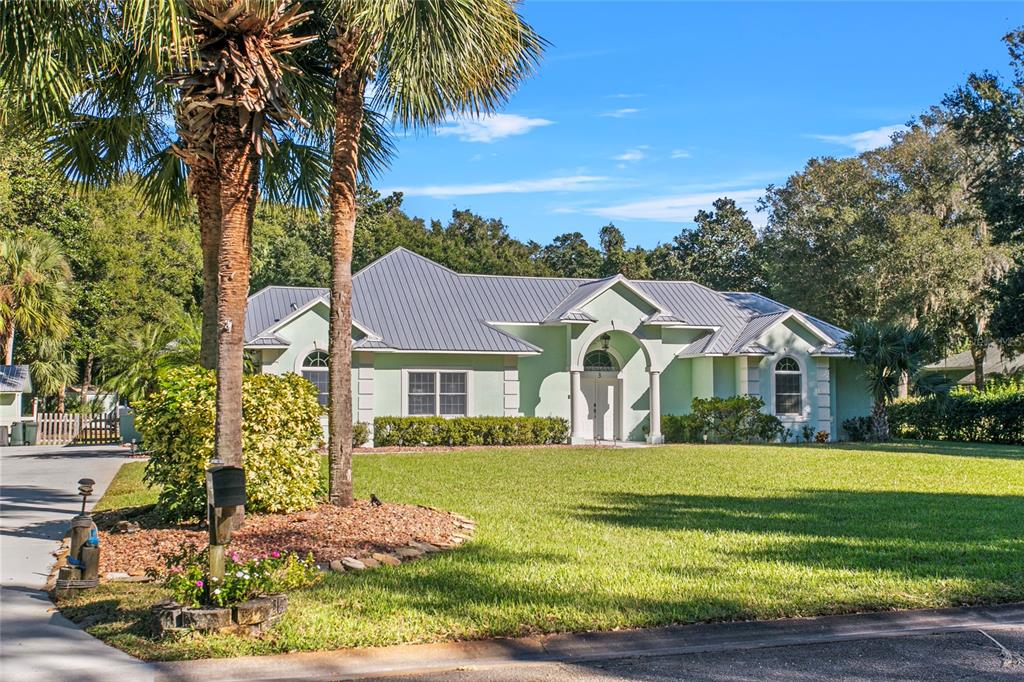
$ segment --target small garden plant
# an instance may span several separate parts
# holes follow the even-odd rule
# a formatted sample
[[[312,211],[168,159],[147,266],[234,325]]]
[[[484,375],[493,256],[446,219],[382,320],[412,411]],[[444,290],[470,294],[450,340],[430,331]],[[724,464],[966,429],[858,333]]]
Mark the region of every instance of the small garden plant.
[[[188,607],[214,606],[225,607],[235,605],[262,595],[286,592],[311,586],[319,580],[320,574],[311,554],[301,559],[297,554],[274,551],[264,556],[244,559],[236,553],[230,553],[225,559],[225,572],[223,580],[208,576],[208,554],[206,549],[199,550],[188,544],[167,559],[168,574],[164,582],[175,602]]]

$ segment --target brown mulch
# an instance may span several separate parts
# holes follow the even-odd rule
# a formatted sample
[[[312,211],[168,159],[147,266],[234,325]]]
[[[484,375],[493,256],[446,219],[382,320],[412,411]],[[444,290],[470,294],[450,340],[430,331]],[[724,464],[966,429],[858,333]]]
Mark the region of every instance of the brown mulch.
[[[369,501],[359,500],[351,507],[343,508],[325,504],[308,511],[286,514],[248,515],[242,529],[233,534],[230,549],[243,559],[269,555],[271,551],[294,552],[304,556],[311,551],[317,562],[326,562],[347,557],[359,558],[377,552],[388,552],[414,541],[440,545],[450,544],[453,533],[459,533],[458,521],[451,514],[418,506],[386,503],[376,508]],[[206,529],[193,525],[147,527],[146,517],[140,517],[142,529],[129,534],[112,531],[117,519],[112,517],[97,520],[100,529],[101,564],[99,573],[120,572],[142,576],[150,567],[163,574],[165,568],[164,555],[177,553],[183,542],[202,547],[209,541]]]

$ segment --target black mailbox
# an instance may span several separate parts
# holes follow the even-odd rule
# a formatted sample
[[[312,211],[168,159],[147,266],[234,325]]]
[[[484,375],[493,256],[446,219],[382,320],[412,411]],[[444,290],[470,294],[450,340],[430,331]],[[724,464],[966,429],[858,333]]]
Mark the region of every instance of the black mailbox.
[[[246,504],[245,479],[245,473],[241,467],[227,466],[217,466],[207,470],[207,492],[210,505],[215,508],[242,506]]]

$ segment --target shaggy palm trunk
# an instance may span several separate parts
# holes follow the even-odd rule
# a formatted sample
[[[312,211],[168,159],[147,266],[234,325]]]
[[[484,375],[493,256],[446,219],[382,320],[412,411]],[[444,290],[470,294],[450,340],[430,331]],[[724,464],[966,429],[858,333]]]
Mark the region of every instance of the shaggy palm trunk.
[[[206,159],[200,158],[192,164],[190,175],[190,191],[196,201],[198,214],[203,263],[203,281],[200,365],[206,369],[215,369],[217,364],[218,294],[218,269],[221,222],[220,186],[214,164]]]
[[[13,355],[15,335],[15,330],[13,320],[8,322],[5,333],[0,338],[3,344],[5,357],[5,364],[9,365],[13,365]]]
[[[359,134],[362,124],[365,79],[354,68],[342,68],[336,81],[334,99],[336,119],[332,152],[331,188],[330,192],[332,237],[329,342],[329,408],[328,412],[329,500],[333,505],[348,506],[353,503],[352,459],[352,401],[351,378],[352,343],[352,271],[353,238],[356,215],[356,194]],[[339,55],[345,65],[344,47],[338,47]]]
[[[252,139],[239,125],[237,112],[229,108],[218,112],[214,132],[220,193],[221,230],[217,261],[218,275],[217,292],[217,363],[215,455],[227,465],[242,466],[242,387],[244,355],[244,322],[249,284],[251,227],[257,194],[258,155]]]
[[[985,391],[985,383],[984,362],[987,350],[987,346],[983,345],[980,346],[972,344],[970,351],[974,367],[974,382],[975,388],[979,391]]]
[[[889,426],[885,402],[880,400],[876,400],[872,412],[872,422],[875,438],[879,441],[888,441],[890,437]]]

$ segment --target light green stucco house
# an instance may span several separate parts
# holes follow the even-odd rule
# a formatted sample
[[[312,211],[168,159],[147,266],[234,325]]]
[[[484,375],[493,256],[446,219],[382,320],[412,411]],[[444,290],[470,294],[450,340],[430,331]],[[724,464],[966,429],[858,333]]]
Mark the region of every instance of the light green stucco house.
[[[400,247],[365,268],[353,277],[353,417],[370,424],[375,416],[444,415],[491,415],[558,416],[570,421],[573,441],[662,441],[661,415],[688,413],[693,397],[755,395],[795,433],[805,425],[839,439],[842,420],[870,413],[871,399],[857,367],[841,343],[848,332],[756,294],[714,291],[693,282],[632,281],[620,276],[597,280],[460,274]],[[246,346],[257,358],[261,372],[299,373],[315,383],[326,401],[327,290],[314,288],[268,287],[250,296],[246,322]]]

